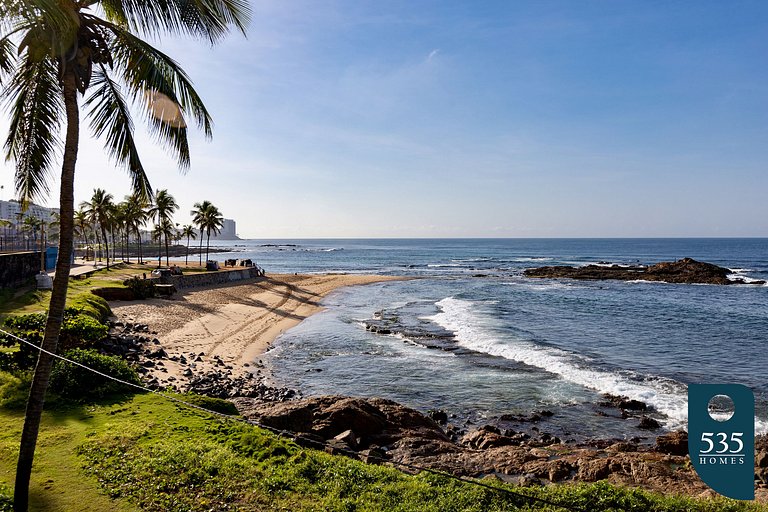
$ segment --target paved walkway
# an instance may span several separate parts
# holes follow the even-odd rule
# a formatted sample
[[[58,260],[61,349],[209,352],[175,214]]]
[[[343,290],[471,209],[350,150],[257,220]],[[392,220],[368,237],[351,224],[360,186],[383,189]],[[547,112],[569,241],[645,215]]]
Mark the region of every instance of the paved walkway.
[[[103,268],[106,268],[106,264],[102,262],[83,262],[83,260],[76,259],[70,270],[70,277],[74,277],[79,276],[90,273]],[[55,271],[49,271],[47,274],[53,278],[55,275]],[[78,263],[79,260],[82,263]]]

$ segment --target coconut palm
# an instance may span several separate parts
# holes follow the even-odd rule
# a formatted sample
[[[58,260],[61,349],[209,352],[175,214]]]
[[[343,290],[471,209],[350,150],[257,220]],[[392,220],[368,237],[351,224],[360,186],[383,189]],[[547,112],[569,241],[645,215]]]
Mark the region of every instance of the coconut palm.
[[[207,235],[206,250],[206,261],[208,258],[209,250],[209,246],[211,231],[215,234],[219,234],[223,226],[223,217],[218,208],[208,201],[204,201],[201,203],[196,203],[192,206],[195,208],[191,213],[193,217],[193,222],[197,225],[200,230],[201,236],[200,246],[201,254],[200,264],[202,265],[202,237],[204,231]]]
[[[173,225],[171,221],[173,214],[179,207],[172,195],[170,195],[166,189],[156,191],[153,206],[149,209],[149,214],[157,218],[157,226],[165,225],[166,222]],[[163,236],[165,241],[166,263],[168,266],[169,260],[168,235],[166,230],[162,230]],[[160,265],[160,244],[158,244],[158,268]],[[172,238],[173,233],[169,234]]]
[[[125,196],[125,202],[124,213],[127,230],[135,234],[138,244],[138,253],[139,263],[143,263],[141,230],[149,219],[148,208],[148,202],[136,194]]]
[[[204,227],[207,235],[206,246],[206,260],[208,260],[209,254],[210,238],[212,230],[214,234],[220,233],[223,226],[223,217],[217,207],[211,205],[206,211],[204,222]]]
[[[88,238],[90,226],[87,214],[83,208],[80,208],[78,211],[74,212],[74,233],[82,239],[87,247],[89,243],[89,239]],[[86,250],[86,256],[87,254],[87,248]]]
[[[193,206],[194,209],[190,212],[194,225],[196,225],[200,232],[199,261],[199,263],[202,267],[202,247],[205,221],[206,217],[206,212],[213,206],[211,202],[206,200],[200,203],[195,203]]]
[[[151,130],[175,156],[182,168],[190,166],[185,116],[193,118],[209,137],[211,133],[211,119],[188,77],[173,60],[143,40],[142,35],[156,38],[164,33],[192,35],[216,43],[233,27],[244,32],[248,11],[247,0],[148,0],[4,0],[0,4],[0,78],[10,109],[10,129],[5,145],[7,157],[16,162],[15,187],[20,198],[27,202],[47,193],[58,147],[63,148],[60,182],[60,211],[62,218],[59,255],[41,352],[32,382],[21,439],[14,497],[14,510],[27,510],[29,481],[43,405],[53,359],[49,353],[55,353],[65,305],[72,247],[74,202],[73,191],[78,146],[81,97],[89,93],[83,103],[92,133],[104,140],[108,153],[127,169],[135,191],[145,197],[149,196],[151,189],[135,143],[130,102],[145,110]]]
[[[112,218],[111,216],[113,208],[113,196],[100,188],[95,188],[90,202],[84,201],[79,205],[86,213],[93,223],[98,237],[98,233],[101,232],[101,239],[104,243],[106,258],[106,268],[109,269],[110,256],[109,255],[109,245],[107,236],[107,232],[110,227]]]
[[[184,225],[180,232],[181,236],[187,238],[186,252],[185,259],[185,265],[188,265],[188,260],[190,239],[195,239],[197,236],[195,228],[193,225]]]

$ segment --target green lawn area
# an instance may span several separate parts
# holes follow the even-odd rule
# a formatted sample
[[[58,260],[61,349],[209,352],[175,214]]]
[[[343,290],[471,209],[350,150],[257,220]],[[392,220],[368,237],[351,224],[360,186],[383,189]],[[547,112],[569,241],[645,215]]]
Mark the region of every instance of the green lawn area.
[[[70,277],[67,297],[71,299],[80,294],[96,288],[107,287],[121,287],[126,279],[144,274],[148,276],[155,267],[149,259],[146,264],[140,265],[136,263],[128,264],[120,264],[116,267],[108,269],[104,268],[96,271],[89,277],[84,278]],[[23,314],[45,312],[49,304],[51,291],[35,290],[35,282],[32,278],[25,286],[18,289],[0,288],[0,317],[10,314]],[[198,272],[205,272],[205,267],[191,266],[183,268],[185,273]]]
[[[432,474],[407,475],[392,468],[373,465],[304,448],[255,427],[216,418],[148,393],[95,404],[81,405],[60,402],[44,415],[31,486],[31,510],[94,511],[139,511],[275,510],[294,511],[457,511],[562,510]],[[683,498],[662,497],[639,491],[621,489],[599,484],[510,489],[588,510],[673,511],[767,511],[766,507],[729,500],[699,501]],[[12,486],[22,414],[0,409],[0,483]],[[495,486],[503,485],[493,480],[485,480]]]

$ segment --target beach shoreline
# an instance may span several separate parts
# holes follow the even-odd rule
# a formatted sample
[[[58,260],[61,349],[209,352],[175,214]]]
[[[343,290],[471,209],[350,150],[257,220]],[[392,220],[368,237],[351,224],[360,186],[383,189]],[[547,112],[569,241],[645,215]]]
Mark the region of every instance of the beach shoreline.
[[[224,369],[230,378],[257,376],[262,370],[254,370],[258,356],[266,352],[278,336],[310,316],[322,310],[321,300],[330,293],[343,287],[369,284],[407,278],[394,276],[345,274],[272,274],[261,278],[233,283],[188,289],[178,293],[171,299],[150,299],[138,302],[110,302],[117,328],[144,326],[147,333],[155,337],[156,350],[162,349],[165,353],[162,365],[147,368],[161,386],[178,387],[190,378],[190,365],[194,374],[203,374]]]

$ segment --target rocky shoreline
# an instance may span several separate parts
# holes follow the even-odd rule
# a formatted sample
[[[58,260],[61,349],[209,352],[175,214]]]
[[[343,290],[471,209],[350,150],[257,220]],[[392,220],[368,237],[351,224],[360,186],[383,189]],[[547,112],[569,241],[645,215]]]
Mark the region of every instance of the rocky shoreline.
[[[716,284],[720,285],[741,284],[764,285],[765,281],[752,280],[748,282],[740,278],[729,278],[731,270],[713,264],[702,262],[689,258],[685,258],[672,262],[662,262],[651,266],[637,265],[632,266],[612,264],[588,265],[580,267],[566,266],[546,266],[524,270],[524,276],[535,278],[565,278],[581,280],[638,280],[685,284]]]
[[[269,427],[296,433],[295,441],[305,446],[351,456],[370,463],[390,462],[429,468],[464,476],[494,478],[522,485],[542,485],[564,482],[591,482],[599,480],[671,494],[709,496],[714,494],[696,475],[687,456],[687,434],[681,431],[658,435],[654,444],[643,443],[643,439],[604,439],[581,443],[566,442],[545,431],[541,423],[554,413],[547,411],[537,411],[526,417],[499,418],[531,425],[525,430],[506,429],[494,424],[476,425],[460,422],[447,411],[432,411],[427,415],[386,399],[333,396],[302,398],[296,390],[268,386],[268,369],[259,361],[239,371],[216,355],[210,356],[203,352],[169,353],[147,323],[112,322],[109,335],[98,347],[103,352],[121,356],[137,365],[148,388],[196,393],[232,401],[243,416]],[[648,430],[661,427],[646,415],[647,404],[626,398],[606,395],[600,405],[617,409],[622,415],[648,421]],[[758,500],[768,501],[768,439],[764,435],[756,443],[756,483]],[[184,368],[181,373],[168,371],[169,366]]]

